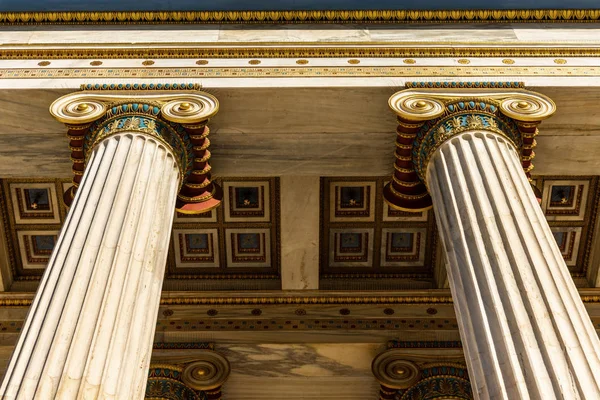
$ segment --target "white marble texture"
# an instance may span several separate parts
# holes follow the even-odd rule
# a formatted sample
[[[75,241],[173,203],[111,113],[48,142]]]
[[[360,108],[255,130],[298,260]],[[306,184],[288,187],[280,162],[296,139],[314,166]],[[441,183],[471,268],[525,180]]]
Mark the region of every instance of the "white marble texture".
[[[229,400],[270,400],[293,399],[363,400],[376,398],[379,387],[371,372],[371,361],[383,348],[382,342],[369,344],[361,343],[262,344],[252,345],[246,344],[217,346],[217,350],[226,356],[230,362],[232,369],[231,376],[223,388],[223,398]]]
[[[75,399],[88,398],[143,399],[154,334],[179,178],[178,166],[171,151],[149,136],[136,133],[123,133],[106,138],[94,151],[27,318],[0,390],[2,399]]]
[[[486,132],[469,131],[461,134],[441,145],[429,161],[427,179],[448,263],[449,281],[474,392],[480,399],[524,399],[541,400],[564,399],[600,399],[600,342],[568,271],[548,225],[527,180],[514,147],[499,135]]]
[[[426,24],[413,25],[409,24],[388,25],[384,24],[289,24],[268,25],[254,24],[249,26],[240,24],[216,25],[178,25],[84,26],[46,26],[4,27],[0,29],[0,43],[14,45],[73,45],[83,43],[112,45],[154,43],[186,45],[198,43],[211,44],[244,43],[304,43],[308,42],[375,43],[379,42],[402,43],[475,43],[496,44],[500,41],[513,44],[524,43],[580,43],[599,44],[600,23],[574,24],[533,23],[523,24],[460,24],[460,25]]]
[[[281,268],[282,290],[297,290],[318,289],[319,279],[319,205],[320,178],[316,176],[282,176],[281,181],[281,245],[282,249]],[[297,169],[303,169],[300,164]]]

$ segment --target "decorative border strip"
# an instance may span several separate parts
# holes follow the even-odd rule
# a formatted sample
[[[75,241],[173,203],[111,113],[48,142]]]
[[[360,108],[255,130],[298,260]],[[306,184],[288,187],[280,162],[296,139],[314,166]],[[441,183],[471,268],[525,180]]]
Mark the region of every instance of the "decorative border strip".
[[[62,59],[150,59],[238,58],[399,58],[432,57],[505,57],[509,58],[522,57],[600,57],[600,47],[531,47],[477,47],[464,45],[443,47],[413,46],[372,46],[368,44],[349,46],[342,43],[341,46],[305,47],[236,47],[167,47],[105,48],[73,48],[69,47],[57,48],[5,48],[0,50],[0,59],[8,60],[25,59],[35,60]]]
[[[171,321],[159,320],[156,325],[157,332],[195,332],[202,331],[206,332],[215,331],[267,331],[338,330],[428,330],[433,329],[438,330],[455,331],[459,328],[456,318],[439,318],[435,319],[425,318],[375,317],[349,318],[345,316],[332,318],[297,318],[229,319],[205,319],[199,318],[179,319]]]
[[[203,78],[275,78],[298,77],[405,77],[420,78],[446,76],[451,77],[472,77],[507,76],[553,76],[586,77],[600,76],[600,66],[570,67],[453,67],[431,66],[409,67],[397,66],[381,67],[260,67],[186,68],[116,68],[94,69],[77,68],[43,69],[0,69],[0,79],[112,79],[125,78],[130,79],[134,76],[138,79],[163,79],[167,75],[172,78],[198,79]]]
[[[195,91],[203,89],[200,84],[188,83],[160,83],[156,84],[152,83],[148,84],[142,83],[143,84],[135,83],[126,83],[124,84],[83,84],[80,86],[80,90],[85,91],[94,91],[117,90],[193,90]]]
[[[384,296],[362,297],[339,297],[312,296],[308,297],[264,297],[260,298],[256,297],[218,298],[161,298],[161,305],[301,305],[318,305],[329,304],[333,305],[346,304],[452,304],[452,298],[449,296]],[[600,303],[600,295],[598,300]]]
[[[405,87],[408,88],[454,88],[492,88],[497,89],[524,88],[524,82],[492,82],[486,81],[484,82],[406,82]]]
[[[41,25],[86,24],[96,25],[111,24],[127,25],[132,24],[181,24],[212,23],[216,24],[233,23],[251,24],[255,23],[268,24],[291,23],[382,23],[386,24],[401,23],[469,23],[562,22],[596,22],[600,20],[600,10],[594,9],[514,10],[307,10],[285,11],[129,11],[121,12],[109,11],[95,12],[91,11],[79,12],[8,12],[0,13],[0,25]]]
[[[160,305],[271,305],[319,305],[330,304],[334,305],[345,304],[353,304],[357,305],[374,304],[453,304],[451,296],[379,296],[365,297],[366,296],[346,297],[306,296],[307,297],[275,297],[271,298],[265,297],[224,297],[202,298],[195,297],[185,298],[162,298]],[[32,304],[33,298],[29,299],[0,299],[0,307],[26,307]],[[584,303],[600,303],[600,295],[581,295],[581,298]]]
[[[392,340],[387,343],[387,349],[403,349],[426,348],[462,348],[462,342],[458,341],[406,341]]]
[[[187,350],[191,349],[214,350],[215,348],[214,343],[208,342],[155,342],[153,345],[153,350],[183,350],[183,349]]]
[[[279,276],[275,274],[245,274],[240,273],[236,274],[167,274],[165,280],[234,280],[241,279],[246,280],[279,280]]]

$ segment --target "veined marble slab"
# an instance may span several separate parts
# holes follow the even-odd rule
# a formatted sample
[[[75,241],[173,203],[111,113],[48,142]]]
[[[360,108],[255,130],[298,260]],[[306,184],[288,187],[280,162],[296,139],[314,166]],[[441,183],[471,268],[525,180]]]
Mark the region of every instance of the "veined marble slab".
[[[321,42],[362,43],[387,43],[391,44],[426,43],[452,44],[465,43],[482,43],[511,46],[520,43],[561,44],[587,44],[600,43],[600,23],[578,24],[527,23],[529,24],[476,24],[444,25],[438,24],[426,25],[386,25],[368,24],[284,25],[176,25],[88,26],[50,26],[0,27],[0,44],[18,44],[31,46],[46,45],[84,44],[88,46],[99,45],[131,45],[137,43],[176,44],[193,43],[199,44],[255,43],[309,43],[316,44]]]
[[[216,176],[286,176],[299,174],[317,176],[382,176],[391,174],[396,123],[393,113],[388,110],[387,101],[390,95],[402,87],[340,88],[285,88],[236,89],[216,88],[206,89],[218,98],[221,104],[220,112],[211,122],[211,163]],[[0,90],[0,177],[70,177],[71,169],[65,127],[53,119],[47,111],[52,101],[73,90]],[[534,173],[540,175],[554,174],[567,175],[597,175],[600,168],[596,150],[600,145],[600,121],[597,117],[597,105],[600,100],[600,89],[575,87],[557,88],[531,87],[553,99],[558,107],[556,115],[541,124]]]

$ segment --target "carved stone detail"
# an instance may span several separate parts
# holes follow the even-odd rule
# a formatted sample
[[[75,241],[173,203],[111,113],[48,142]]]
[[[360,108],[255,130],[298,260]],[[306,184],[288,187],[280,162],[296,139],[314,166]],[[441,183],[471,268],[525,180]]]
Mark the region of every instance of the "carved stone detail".
[[[434,87],[415,88],[398,92],[391,96],[388,103],[390,107],[398,116],[394,169],[392,180],[384,189],[384,198],[391,207],[405,211],[422,211],[431,208],[432,202],[428,191],[425,173],[430,157],[445,141],[465,131],[472,130],[492,132],[507,137],[521,155],[523,168],[528,177],[533,167],[534,149],[536,145],[537,125],[555,112],[556,107],[552,100],[543,95],[502,83],[491,85],[467,88],[462,85],[452,83],[442,88]]]
[[[81,180],[92,149],[103,140],[112,135],[122,132],[137,132],[152,136],[173,150],[177,157],[181,176],[181,184],[176,207],[179,212],[190,214],[202,213],[218,206],[222,199],[222,189],[211,180],[210,156],[207,121],[219,111],[219,101],[210,94],[197,91],[185,92],[187,85],[178,85],[184,93],[151,92],[134,90],[121,94],[120,89],[100,92],[92,90],[73,93],[57,99],[50,107],[50,112],[57,120],[66,124],[69,130],[67,135],[70,140],[71,158],[73,165],[73,187],[64,194],[65,204],[70,205]],[[126,85],[123,90],[132,85]]]
[[[230,371],[230,365],[226,358],[215,351],[205,350],[197,354],[199,359],[188,364],[184,368],[182,372],[182,379],[185,384],[190,387],[197,390],[212,390],[221,387],[229,377]]]

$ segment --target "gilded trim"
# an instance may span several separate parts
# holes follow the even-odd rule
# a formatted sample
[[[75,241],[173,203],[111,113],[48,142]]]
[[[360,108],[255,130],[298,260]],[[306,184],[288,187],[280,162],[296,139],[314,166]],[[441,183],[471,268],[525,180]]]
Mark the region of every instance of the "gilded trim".
[[[161,298],[160,305],[276,305],[318,305],[329,304],[333,305],[346,304],[354,304],[358,305],[365,304],[453,304],[451,296],[352,296],[338,297],[316,296],[306,296],[304,297],[195,297],[175,298],[165,297]],[[0,299],[0,307],[23,307],[32,305],[33,298],[28,299]],[[600,303],[600,295],[581,295],[581,298],[584,303]]]
[[[152,91],[157,90],[178,90],[176,91],[187,90],[198,91],[202,89],[201,84],[195,83],[157,83],[159,84],[149,83],[137,83],[101,84],[84,84],[80,85],[80,91],[96,91],[119,90],[140,90],[144,91],[148,90]]]
[[[110,24],[126,25],[133,24],[194,24],[198,23],[219,24],[251,24],[255,23],[268,24],[293,23],[297,24],[312,23],[382,23],[386,24],[405,23],[417,24],[422,23],[490,23],[581,22],[596,22],[600,20],[600,9],[585,9],[517,10],[510,10],[317,10],[275,11],[133,11],[117,12],[113,11],[57,12],[8,12],[0,13],[0,25],[46,25],[79,24],[101,25]]]
[[[261,47],[237,46],[205,47],[150,47],[120,48],[80,48],[88,44],[83,43],[76,48],[69,47],[57,48],[4,48],[0,50],[0,59],[8,60],[21,59],[38,60],[77,59],[158,59],[231,58],[235,59],[242,58],[372,58],[463,57],[600,57],[600,47],[550,47],[546,46],[538,47],[531,46],[523,47],[499,47],[462,45],[438,47],[375,45],[367,43],[360,45],[348,46],[345,42],[336,47],[331,44],[323,44],[323,47],[282,47],[265,45]],[[246,69],[260,68],[251,66]],[[147,66],[145,70],[154,68]],[[296,67],[302,69],[307,67]]]
[[[138,79],[164,79],[165,74],[175,79],[238,78],[340,77],[404,77],[412,79],[417,75],[421,80],[430,77],[482,77],[499,76],[542,77],[546,76],[569,77],[595,77],[600,76],[600,66],[572,67],[502,67],[477,67],[429,66],[414,67],[398,66],[378,66],[374,67],[265,67],[256,68],[236,67],[216,67],[204,68],[200,67],[160,68],[89,68],[69,68],[59,69],[37,68],[26,69],[0,68],[0,79],[108,79],[123,78],[130,79],[134,77]]]

